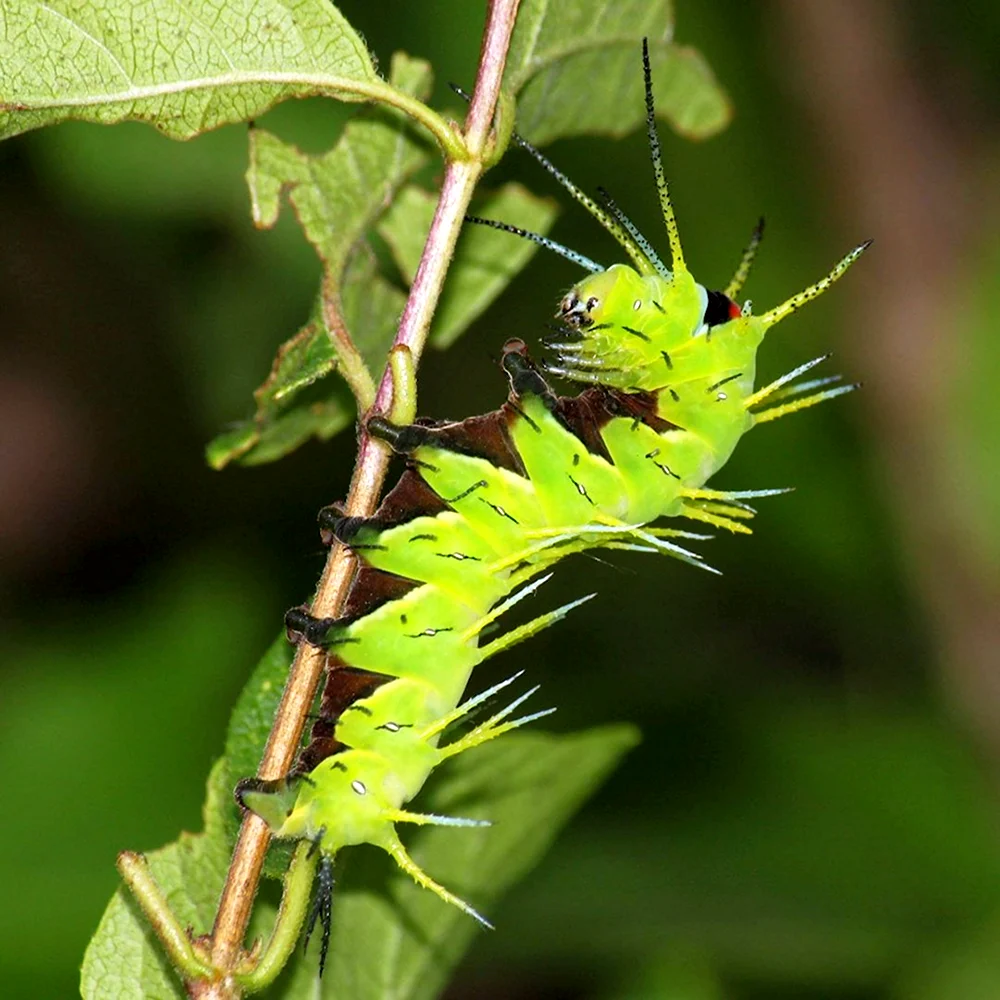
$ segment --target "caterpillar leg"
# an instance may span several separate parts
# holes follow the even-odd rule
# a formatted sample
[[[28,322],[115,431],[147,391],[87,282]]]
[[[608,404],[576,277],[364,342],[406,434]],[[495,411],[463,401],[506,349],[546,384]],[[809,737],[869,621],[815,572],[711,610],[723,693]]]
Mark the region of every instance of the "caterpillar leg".
[[[273,779],[246,778],[239,781],[234,791],[234,797],[238,805],[255,813],[263,819],[272,830],[280,829],[294,807],[299,791],[299,782],[312,780],[304,775],[298,775],[291,778]]]
[[[302,641],[321,648],[327,648],[337,641],[330,638],[330,630],[342,622],[336,618],[319,618],[311,614],[303,607],[297,607],[289,610],[285,615],[284,622],[288,636],[290,642],[297,644]]]
[[[503,347],[501,363],[510,383],[512,394],[516,397],[535,396],[541,399],[550,410],[557,406],[557,397],[529,356],[526,344],[520,339],[510,339]],[[366,428],[371,435],[387,442],[399,454],[411,454],[422,446],[449,447],[449,442],[440,428],[419,424],[401,424],[377,415],[367,419]]]
[[[347,517],[336,504],[320,509],[317,519],[323,544],[329,546],[338,541],[355,549],[362,549],[376,547],[370,544],[359,544],[356,540],[357,535],[366,529],[385,530],[385,522],[377,517]]]
[[[366,422],[366,428],[369,434],[386,442],[399,454],[409,454],[424,445],[435,443],[433,439],[433,429],[419,424],[397,424],[382,416],[373,416]]]
[[[504,345],[502,353],[501,364],[508,378],[512,394],[518,398],[529,396],[538,397],[549,410],[554,412],[558,404],[557,396],[530,358],[525,342],[518,339],[510,339]]]

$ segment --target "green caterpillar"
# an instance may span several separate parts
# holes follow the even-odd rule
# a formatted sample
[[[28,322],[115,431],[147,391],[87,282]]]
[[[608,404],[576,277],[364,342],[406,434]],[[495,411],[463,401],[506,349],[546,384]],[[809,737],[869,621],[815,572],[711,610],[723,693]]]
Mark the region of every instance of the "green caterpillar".
[[[420,869],[404,849],[396,824],[482,825],[477,821],[416,813],[405,810],[439,762],[549,713],[510,718],[534,689],[453,742],[440,742],[444,731],[516,678],[461,703],[473,667],[563,617],[587,596],[480,645],[484,630],[547,579],[546,570],[568,554],[599,547],[659,552],[708,569],[698,556],[671,539],[706,537],[652,524],[662,518],[683,517],[744,533],[753,511],[743,501],[779,490],[728,492],[705,487],[750,427],[852,390],[835,378],[793,382],[822,359],[810,362],[755,391],[755,354],[767,331],[840,278],[868,245],[855,248],[822,280],[758,317],[734,301],[746,278],[762,233],[760,225],[725,291],[707,291],[687,270],[664,176],[654,118],[648,54],[644,46],[647,122],[653,165],[669,241],[669,269],[607,194],[598,206],[523,139],[515,137],[621,243],[633,262],[608,268],[536,234],[480,219],[547,246],[591,271],[561,301],[559,315],[565,335],[546,370],[590,386],[573,398],[555,394],[519,339],[505,344],[502,363],[512,392],[501,409],[459,422],[398,426],[374,416],[366,428],[408,458],[408,468],[371,519],[343,518],[334,507],[320,513],[324,541],[351,545],[360,565],[341,618],[320,620],[297,608],[285,618],[292,637],[329,650],[329,671],[319,718],[293,776],[281,781],[244,780],[237,788],[238,802],[263,817],[277,837],[309,841],[320,853],[318,891],[307,926],[323,921],[323,961],[329,932],[332,859],[341,848],[362,842],[380,846],[416,881],[489,927],[487,920]]]

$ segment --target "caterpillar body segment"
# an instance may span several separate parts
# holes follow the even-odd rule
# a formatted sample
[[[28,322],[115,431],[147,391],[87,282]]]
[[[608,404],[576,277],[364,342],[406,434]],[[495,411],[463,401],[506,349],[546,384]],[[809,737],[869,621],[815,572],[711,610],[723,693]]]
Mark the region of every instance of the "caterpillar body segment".
[[[368,420],[366,428],[407,459],[407,468],[371,518],[345,517],[335,505],[320,512],[323,542],[351,546],[359,564],[340,617],[320,620],[297,608],[285,617],[290,639],[327,650],[328,672],[319,715],[293,774],[279,781],[245,780],[237,787],[237,801],[263,818],[276,836],[307,841],[322,854],[322,877],[310,920],[320,919],[328,939],[333,856],[343,847],[366,842],[382,848],[417,882],[488,926],[485,918],[418,868],[399,840],[397,823],[473,826],[473,821],[406,810],[438,763],[546,714],[548,709],[511,718],[534,688],[464,735],[449,741],[449,727],[515,678],[463,703],[469,677],[477,664],[561,619],[590,595],[499,634],[507,609],[534,596],[556,562],[568,555],[600,547],[664,554],[710,570],[683,542],[707,536],[653,522],[677,517],[743,534],[755,512],[745,501],[785,490],[722,491],[705,487],[751,427],[848,391],[834,379],[795,381],[823,359],[816,359],[755,391],[756,354],[769,328],[838,281],[868,244],[849,253],[826,278],[760,316],[734,301],[748,275],[763,229],[758,226],[726,291],[713,291],[696,282],[686,266],[660,160],[652,109],[648,62],[644,52],[650,139],[671,254],[669,270],[607,194],[604,209],[580,191],[531,144],[514,137],[619,240],[635,266],[616,264],[606,269],[543,238],[491,221],[485,222],[553,248],[590,272],[560,300],[554,361],[538,366],[521,340],[508,341],[501,356],[511,393],[500,409],[455,422]],[[544,374],[557,373],[587,386],[575,396],[558,396]]]

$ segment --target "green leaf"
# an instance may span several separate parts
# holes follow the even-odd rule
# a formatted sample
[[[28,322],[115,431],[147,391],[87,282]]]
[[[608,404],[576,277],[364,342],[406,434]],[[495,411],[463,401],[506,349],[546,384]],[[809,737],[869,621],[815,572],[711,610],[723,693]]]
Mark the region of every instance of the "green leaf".
[[[436,879],[479,908],[488,909],[514,883],[536,865],[567,820],[639,738],[633,726],[610,726],[583,733],[558,736],[538,733],[516,733],[461,756],[441,769],[416,804],[422,810],[491,819],[495,826],[481,829],[422,828],[408,842],[416,861]],[[305,958],[295,958],[292,970],[265,996],[293,1000],[317,997],[358,1000],[419,1000],[438,996],[453,968],[475,938],[484,932],[472,919],[411,882],[385,854],[369,847],[347,849],[338,875],[329,958],[323,981],[317,981],[317,948],[314,943]],[[517,938],[518,928],[500,923],[497,932]]]
[[[354,409],[350,393],[345,385],[339,382],[320,387],[319,391],[307,396],[301,391],[336,369],[336,358],[331,339],[321,314],[321,304],[317,303],[311,320],[280,348],[268,378],[254,393],[256,411],[253,417],[236,425],[213,440],[206,448],[207,461],[212,468],[221,469],[231,461],[238,460],[247,465],[263,464],[282,457],[312,437],[326,441],[353,421]]]
[[[294,650],[282,631],[263,655],[233,708],[227,732],[224,755],[225,785],[232,790],[239,780],[256,774],[275,716],[286,681]],[[230,795],[229,801],[218,800],[219,820],[228,833],[230,842],[234,844],[240,821],[240,811]],[[267,859],[266,874],[273,878],[281,877],[288,864],[290,852],[286,845],[273,843]]]
[[[469,225],[460,238],[431,330],[430,341],[439,348],[449,347],[492,303],[533,256],[538,247],[530,241],[513,239],[509,234],[481,226]],[[389,245],[397,264],[407,281],[411,282],[416,271],[437,202],[436,196],[411,185],[404,189],[379,226],[379,231]],[[511,183],[488,195],[476,206],[475,213],[544,234],[549,231],[558,210],[551,201],[536,197],[518,184]]]
[[[518,130],[539,145],[564,137],[583,134],[625,135],[640,126],[645,116],[640,50],[643,36],[649,39],[657,114],[681,134],[694,139],[707,138],[722,129],[731,118],[731,103],[697,50],[673,42],[673,4],[668,0],[572,0],[556,3],[551,0],[527,0],[521,7],[505,72],[505,88],[518,97]]]
[[[247,173],[255,225],[269,229],[278,218],[281,190],[288,190],[288,198],[306,234],[330,274],[339,276],[355,243],[382,212],[400,185],[429,159],[427,143],[414,135],[401,117],[382,109],[360,114],[345,127],[343,134],[331,150],[319,156],[307,155],[260,128],[251,133],[250,163]],[[433,75],[428,63],[397,53],[393,57],[391,79],[395,88],[419,98],[429,94]]]
[[[0,7],[0,138],[72,118],[106,124],[132,119],[148,122],[172,138],[188,138],[227,123],[250,120],[283,99],[323,94],[354,101],[390,90],[377,77],[372,60],[361,39],[329,0],[147,0],[138,8],[132,0],[10,0]]]
[[[178,976],[171,968],[147,921],[127,889],[123,885],[113,896],[85,953],[81,973],[81,994],[85,1000],[147,1000],[151,997],[182,1000],[185,994]],[[223,762],[219,760],[210,773],[204,812],[205,832],[195,835],[183,833],[177,842],[146,855],[150,870],[181,924],[190,925],[201,933],[210,930],[228,865],[230,850],[224,827],[220,820],[223,801],[232,797]]]
[[[340,366],[361,364],[358,359],[337,353],[346,336],[371,370],[380,371],[406,297],[378,272],[376,262],[363,237],[392,201],[398,188],[430,158],[427,146],[399,117],[382,110],[361,113],[348,123],[335,146],[325,154],[312,157],[262,129],[252,130],[247,178],[255,225],[268,229],[277,221],[284,192],[324,267],[323,288],[309,321],[278,350],[270,375],[255,393],[255,415],[214,439],[207,448],[208,463],[217,470],[235,459],[252,466],[278,459],[314,436],[324,441],[353,422],[354,404],[343,382],[323,380]],[[393,59],[392,82],[402,92],[425,97],[433,81],[427,63],[398,54]]]
[[[494,827],[468,830],[424,827],[408,840],[416,861],[436,879],[477,906],[488,906],[536,864],[566,821],[639,738],[633,726],[613,726],[563,737],[539,733],[515,733],[452,760],[435,773],[414,806],[419,810],[491,819]],[[391,997],[395,999],[436,996],[452,967],[480,930],[473,920],[408,880],[380,850],[352,847],[338,861],[338,883],[330,954],[321,995],[359,999]],[[264,655],[238,700],[229,725],[225,756],[225,788],[255,773],[285,681],[291,648],[281,635]],[[295,958],[292,970],[266,995],[288,999],[317,995],[317,948],[304,960]],[[237,814],[230,798],[217,797],[208,805],[219,810],[211,828],[226,827],[235,836]],[[278,843],[269,852],[265,874],[280,878],[288,864],[288,845]],[[258,904],[260,926],[270,921],[273,910]]]

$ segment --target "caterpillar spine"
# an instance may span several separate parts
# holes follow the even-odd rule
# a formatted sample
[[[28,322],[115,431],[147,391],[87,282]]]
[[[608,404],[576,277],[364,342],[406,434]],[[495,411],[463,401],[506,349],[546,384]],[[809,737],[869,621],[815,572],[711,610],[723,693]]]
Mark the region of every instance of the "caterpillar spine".
[[[372,518],[344,518],[332,507],[320,513],[324,541],[352,546],[360,562],[345,607],[337,619],[318,619],[297,608],[285,617],[291,638],[327,649],[330,663],[319,717],[294,773],[281,781],[243,780],[236,789],[238,802],[262,816],[276,836],[309,842],[321,854],[319,889],[308,927],[319,917],[328,940],[333,857],[344,847],[364,842],[381,847],[419,883],[489,927],[486,918],[423,872],[408,854],[396,830],[399,823],[476,827],[483,821],[413,812],[405,809],[440,762],[550,713],[550,709],[512,718],[535,687],[452,743],[441,741],[446,729],[519,678],[518,674],[465,702],[461,701],[475,666],[562,618],[591,594],[480,644],[484,630],[548,579],[550,568],[566,555],[598,547],[655,551],[708,570],[701,558],[680,542],[706,536],[654,522],[680,517],[745,534],[754,512],[745,501],[783,490],[722,491],[705,486],[751,427],[852,390],[834,379],[794,381],[824,359],[815,359],[755,391],[756,352],[769,329],[833,285],[868,246],[850,252],[820,281],[759,316],[734,301],[748,275],[763,229],[759,224],[726,291],[711,291],[694,280],[686,265],[663,171],[653,112],[648,56],[644,48],[648,134],[670,251],[670,269],[608,195],[603,208],[583,193],[523,138],[514,138],[615,236],[633,262],[606,268],[546,238],[490,220],[473,219],[539,242],[590,271],[562,298],[557,315],[563,340],[550,344],[555,362],[536,366],[521,340],[506,343],[501,362],[511,387],[508,401],[498,410],[458,422],[396,424],[376,416],[366,426],[408,459],[408,467]],[[587,386],[577,396],[558,396],[544,374],[558,374]]]

